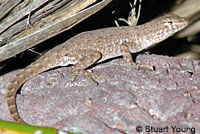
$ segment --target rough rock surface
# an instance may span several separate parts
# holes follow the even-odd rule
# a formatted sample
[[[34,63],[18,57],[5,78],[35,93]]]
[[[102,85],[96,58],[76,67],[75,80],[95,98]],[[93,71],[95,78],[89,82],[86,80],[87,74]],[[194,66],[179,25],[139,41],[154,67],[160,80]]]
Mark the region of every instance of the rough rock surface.
[[[185,131],[190,134],[194,131],[199,134],[200,130],[200,61],[190,61],[186,59],[154,55],[139,55],[137,58],[137,62],[143,64],[150,64],[155,66],[155,72],[142,67],[138,70],[127,65],[122,58],[113,60],[96,66],[93,69],[94,72],[107,80],[108,81],[99,81],[99,85],[97,86],[92,83],[84,76],[78,76],[75,82],[71,83],[72,76],[69,71],[70,67],[64,67],[48,71],[40,74],[26,82],[21,89],[21,94],[17,94],[17,103],[20,115],[29,124],[52,127],[70,131],[79,132],[90,134],[111,134],[136,133],[136,126],[141,126],[144,132],[149,130],[148,127],[152,127],[151,131],[156,131],[159,126],[159,130],[167,134],[174,132]],[[4,120],[13,121],[8,111],[5,97],[6,95],[6,89],[9,82],[15,75],[19,71],[14,71],[0,77],[0,119]],[[174,129],[171,127],[177,127]]]

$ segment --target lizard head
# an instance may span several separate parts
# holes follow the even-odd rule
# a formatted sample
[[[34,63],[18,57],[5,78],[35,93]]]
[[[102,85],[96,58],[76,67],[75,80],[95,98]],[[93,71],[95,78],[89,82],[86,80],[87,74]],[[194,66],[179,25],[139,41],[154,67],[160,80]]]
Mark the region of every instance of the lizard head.
[[[146,47],[151,46],[149,45],[154,44],[160,42],[164,40],[175,33],[179,31],[188,25],[188,20],[186,18],[182,17],[179,16],[172,13],[167,13],[169,14],[166,14],[145,24],[144,24],[141,26],[143,30],[143,38],[146,36],[144,41],[144,39],[143,39],[143,43],[145,41],[146,43]]]
[[[166,14],[163,16],[157,19],[161,20],[156,22],[161,23],[157,25],[161,27],[162,30],[163,28],[163,32],[168,33],[170,33],[170,35],[177,32],[178,31],[182,29],[188,25],[188,20],[186,18],[182,17],[179,16],[172,13],[167,13],[169,14]]]
[[[147,48],[151,46],[154,44],[158,43],[164,40],[169,37],[175,33],[179,31],[188,25],[188,21],[186,18],[178,16],[178,15],[172,13],[168,13],[158,18],[139,26],[138,27],[137,29],[141,29],[143,30],[138,30],[136,31],[139,36],[140,34],[138,41],[139,39],[140,44],[145,44],[144,47]]]

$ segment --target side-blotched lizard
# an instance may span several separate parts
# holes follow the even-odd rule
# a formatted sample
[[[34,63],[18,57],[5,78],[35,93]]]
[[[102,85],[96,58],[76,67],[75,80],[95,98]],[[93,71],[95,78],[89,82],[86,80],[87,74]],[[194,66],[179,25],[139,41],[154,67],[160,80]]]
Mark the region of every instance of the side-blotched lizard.
[[[145,49],[154,44],[162,41],[183,28],[188,25],[187,19],[183,18],[171,13],[170,13],[163,16],[153,20],[145,24],[134,27],[127,26],[106,28],[90,31],[84,32],[77,35],[58,46],[49,51],[36,61],[24,69],[12,80],[8,86],[7,91],[7,102],[10,113],[15,121],[19,123],[25,123],[20,117],[17,110],[16,101],[16,95],[17,91],[26,81],[40,73],[55,67],[60,66],[66,66],[70,64],[75,64],[71,67],[71,71],[74,77],[73,80],[75,80],[76,76],[82,74],[86,75],[92,81],[96,83],[95,79],[99,77],[86,69],[95,63],[99,62],[115,57],[122,55],[125,61],[132,66],[137,68],[141,66],[150,68],[153,66],[147,65],[141,65],[137,63],[133,62],[131,53],[135,53]]]

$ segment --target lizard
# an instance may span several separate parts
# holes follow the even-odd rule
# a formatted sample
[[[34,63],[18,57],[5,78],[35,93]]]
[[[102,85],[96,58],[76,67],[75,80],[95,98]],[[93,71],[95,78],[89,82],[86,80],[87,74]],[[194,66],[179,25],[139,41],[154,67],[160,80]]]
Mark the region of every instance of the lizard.
[[[31,78],[38,74],[53,68],[58,67],[66,66],[71,64],[73,65],[70,70],[73,76],[72,81],[74,81],[77,75],[85,75],[93,82],[97,84],[99,83],[95,79],[101,78],[87,68],[96,63],[112,58],[117,57],[122,55],[123,59],[131,66],[135,68],[146,67],[152,69],[152,65],[144,65],[134,62],[132,58],[132,53],[136,53],[146,49],[151,46],[164,40],[188,25],[188,20],[185,18],[172,13],[169,13],[162,16],[144,24],[132,27],[130,26],[112,27],[83,32],[73,37],[61,44],[55,47],[47,52],[37,60],[25,68],[20,71],[8,85],[6,97],[7,101],[8,109],[12,117],[16,122],[21,123],[26,123],[20,116],[17,110],[16,100],[16,96],[17,92],[24,83]]]

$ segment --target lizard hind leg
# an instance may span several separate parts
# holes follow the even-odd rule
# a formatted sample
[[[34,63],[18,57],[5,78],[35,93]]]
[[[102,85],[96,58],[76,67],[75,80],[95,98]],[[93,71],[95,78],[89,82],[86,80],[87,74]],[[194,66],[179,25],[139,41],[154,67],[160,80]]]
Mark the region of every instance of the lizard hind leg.
[[[75,64],[71,67],[71,72],[73,75],[72,82],[75,81],[77,75],[86,75],[89,79],[92,82],[97,85],[98,85],[98,82],[94,79],[104,79],[102,78],[101,78],[97,75],[92,72],[93,71],[85,70],[85,69],[92,65],[99,60],[100,60],[102,55],[101,54],[99,51],[87,51],[81,59],[82,60],[80,60]]]

